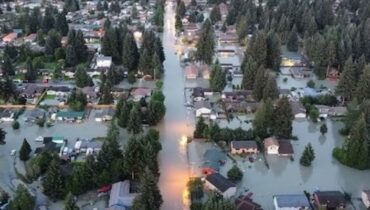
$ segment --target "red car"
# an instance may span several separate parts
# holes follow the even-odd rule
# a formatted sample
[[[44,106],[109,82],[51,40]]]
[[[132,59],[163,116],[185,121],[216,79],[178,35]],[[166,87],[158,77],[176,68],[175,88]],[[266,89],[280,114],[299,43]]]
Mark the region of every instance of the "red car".
[[[112,185],[106,185],[102,187],[97,190],[98,193],[106,193],[110,191],[112,187]]]

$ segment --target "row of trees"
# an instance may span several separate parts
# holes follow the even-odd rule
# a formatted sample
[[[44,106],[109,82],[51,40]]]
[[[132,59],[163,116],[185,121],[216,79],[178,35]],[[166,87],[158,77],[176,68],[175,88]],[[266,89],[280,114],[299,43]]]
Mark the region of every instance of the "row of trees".
[[[206,138],[216,142],[224,141],[229,144],[232,140],[238,139],[243,140],[249,140],[254,138],[252,130],[247,131],[240,128],[234,129],[235,130],[228,128],[220,128],[216,122],[212,122],[208,125],[201,116],[197,122],[196,127],[193,134],[194,138]]]
[[[118,102],[117,107],[116,115],[118,120],[118,124],[119,126],[127,129],[134,134],[139,134],[142,130],[142,123],[145,122],[151,125],[156,125],[164,117],[166,110],[164,103],[165,98],[161,90],[155,90],[152,95],[148,103],[147,103],[145,98],[142,98],[139,103],[135,103],[122,99]]]
[[[292,121],[294,118],[290,104],[288,98],[284,97],[277,101],[275,106],[271,100],[267,100],[262,102],[259,106],[255,115],[255,119],[253,121],[253,131],[254,135],[262,139],[272,135],[283,138],[292,138]]]

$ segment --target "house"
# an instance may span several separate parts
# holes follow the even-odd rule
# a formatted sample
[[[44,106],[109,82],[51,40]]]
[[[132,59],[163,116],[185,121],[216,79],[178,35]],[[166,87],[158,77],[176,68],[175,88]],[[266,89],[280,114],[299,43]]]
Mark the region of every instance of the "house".
[[[293,147],[289,140],[279,140],[278,142],[279,146],[278,153],[279,151],[279,156],[293,156],[294,152]]]
[[[204,153],[203,158],[202,173],[206,175],[208,175],[214,173],[219,172],[220,166],[224,164],[225,163],[227,159],[225,154],[221,151],[214,149],[209,149]]]
[[[132,100],[136,101],[140,101],[141,98],[145,98],[151,96],[151,91],[152,93],[151,89],[147,88],[136,88],[132,90],[130,94],[131,94],[131,97],[132,95],[134,99]]]
[[[370,208],[370,190],[363,190],[361,194],[361,197],[362,201],[366,208]]]
[[[315,106],[317,109],[319,113],[319,117],[327,118],[329,114],[331,107],[324,105],[315,105]]]
[[[28,43],[32,43],[36,40],[37,34],[35,33],[33,33],[25,37],[24,38],[24,42]]]
[[[292,77],[296,79],[300,79],[307,78],[311,76],[311,72],[305,69],[299,67],[295,68],[297,67],[292,67],[291,69],[290,67],[290,72]]]
[[[33,99],[39,97],[46,89],[46,87],[39,86],[35,84],[27,84],[21,88],[20,91],[20,96],[21,96],[27,99]]]
[[[103,143],[99,141],[95,141],[84,139],[81,139],[77,140],[74,146],[74,150],[78,153],[86,153],[86,155],[93,154],[93,153],[97,153],[101,150],[102,144]]]
[[[97,56],[96,61],[96,68],[102,68],[109,69],[112,65],[112,57],[110,56],[99,56],[101,55]]]
[[[288,194],[286,195],[274,195],[273,198],[273,202],[275,210],[307,210],[311,209],[310,203],[309,202],[307,198],[304,194]]]
[[[227,112],[232,113],[254,113],[257,109],[259,104],[257,103],[259,102],[249,102],[245,101],[237,102],[239,101],[236,101],[232,102],[225,102],[225,105]]]
[[[19,35],[15,32],[10,32],[12,33],[9,33],[5,36],[2,38],[2,41],[5,43],[12,43],[18,36]]]
[[[291,95],[291,91],[288,89],[283,89],[279,88],[279,98],[288,97],[288,99]]]
[[[129,210],[133,203],[133,201],[137,195],[137,193],[133,193],[131,188],[131,184],[129,180],[125,180],[125,181],[118,182],[113,184],[110,192],[110,196],[107,210]]]
[[[313,194],[315,204],[318,208],[323,209],[332,210],[341,209],[345,209],[346,205],[346,202],[345,197],[343,193],[339,191],[318,191]]]
[[[269,137],[264,140],[264,144],[265,152],[268,154],[279,154],[279,144],[278,140],[274,137]]]
[[[232,141],[230,145],[231,147],[231,153],[234,154],[244,154],[242,153],[249,154],[258,154],[258,150],[257,143],[254,141]]]
[[[193,101],[201,101],[205,100],[205,96],[204,89],[200,87],[197,87],[193,89],[192,95]]]
[[[235,205],[237,210],[262,210],[262,207],[258,204],[254,202],[253,201],[248,194],[246,195],[242,195],[238,197],[235,201]]]
[[[50,86],[47,91],[47,95],[51,95],[60,97],[64,97],[68,96],[71,90],[72,89],[67,86]]]
[[[228,91],[224,91],[221,96],[222,100],[225,101],[242,102],[240,101],[247,100],[252,95],[252,91],[247,90],[244,90],[240,91],[234,91],[230,92]]]
[[[209,101],[195,101],[194,103],[194,107],[196,115],[196,117],[206,116],[210,116],[211,112],[212,112],[211,107],[211,105]]]
[[[41,109],[32,109],[34,110],[30,110],[26,115],[25,120],[27,122],[34,122],[38,120],[43,119],[45,118],[46,114],[45,110]]]
[[[15,115],[14,111],[7,109],[3,110],[0,110],[0,121],[5,122],[13,122],[14,120],[14,115]]]
[[[112,120],[115,114],[115,110],[113,109],[105,109],[100,112],[96,113],[95,117],[95,121],[97,122],[110,121]]]
[[[59,111],[56,116],[57,118],[57,120],[62,121],[73,122],[77,121],[77,122],[82,120],[84,116],[85,112],[71,111]]]
[[[331,117],[342,117],[346,115],[347,113],[347,108],[344,106],[337,106],[335,107],[330,107],[329,111],[328,112],[328,116]]]
[[[238,43],[239,41],[239,39],[236,33],[232,33],[228,32],[227,33],[223,33],[218,36],[218,39],[219,43],[223,44],[227,44]]]
[[[198,75],[198,71],[197,67],[193,64],[191,64],[187,66],[186,65],[185,72],[186,79],[197,79]]]
[[[91,102],[97,99],[98,97],[96,90],[95,92],[95,87],[92,87],[88,86],[83,88],[82,87],[81,92],[85,94],[89,102]]]
[[[205,177],[205,186],[207,189],[215,191],[219,193],[225,198],[229,198],[235,195],[236,193],[236,188],[235,184],[230,181],[220,174],[218,173],[214,173]]]
[[[302,119],[306,118],[306,110],[302,103],[299,101],[290,101],[291,109],[292,107],[292,112],[296,120],[297,119]]]

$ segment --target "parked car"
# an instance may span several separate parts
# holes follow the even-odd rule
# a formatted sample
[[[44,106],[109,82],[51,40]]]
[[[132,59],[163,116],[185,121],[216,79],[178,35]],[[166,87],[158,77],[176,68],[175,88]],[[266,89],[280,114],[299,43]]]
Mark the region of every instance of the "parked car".
[[[17,151],[13,149],[13,151],[12,149],[10,155],[13,156],[15,156],[16,152]]]

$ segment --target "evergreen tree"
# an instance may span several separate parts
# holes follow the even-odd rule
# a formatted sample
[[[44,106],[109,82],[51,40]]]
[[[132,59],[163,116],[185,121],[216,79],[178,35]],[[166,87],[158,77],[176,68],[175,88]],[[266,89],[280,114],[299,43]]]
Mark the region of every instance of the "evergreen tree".
[[[57,160],[57,156],[50,164],[42,183],[44,194],[48,196],[53,200],[55,200],[64,198],[65,192],[65,183],[63,175],[62,177],[60,166]]]
[[[365,68],[364,72],[361,77],[358,83],[356,91],[356,97],[358,101],[360,103],[367,99],[370,99],[370,65],[367,65]]]
[[[318,110],[315,106],[311,105],[309,111],[309,115],[310,119],[314,122],[317,122],[319,117],[319,115],[320,115]]]
[[[30,194],[28,190],[24,185],[20,184],[17,187],[15,194],[15,195],[11,201],[10,201],[7,209],[12,210],[17,210],[34,209],[36,204],[35,198]]]
[[[68,33],[68,29],[69,31],[68,23],[65,15],[62,11],[62,13],[58,13],[56,18],[56,22],[55,23],[56,29],[62,36],[66,36]]]
[[[93,86],[94,84],[91,78],[87,73],[84,67],[85,66],[80,65],[78,67],[77,65],[75,76],[76,86],[82,88],[88,86]]]
[[[80,9],[79,3],[78,0],[65,0],[64,5],[64,10],[67,12],[74,12]]]
[[[249,56],[256,62],[257,66],[265,65],[266,61],[267,53],[266,33],[262,31],[259,31],[255,33],[249,43],[249,45],[247,49],[247,56]]]
[[[43,31],[41,29],[37,31],[36,40],[37,44],[41,46],[44,46],[46,41],[45,40]]]
[[[0,128],[0,144],[5,144],[5,142],[6,132],[2,129],[4,128]]]
[[[204,121],[203,117],[200,117],[196,125],[196,127],[194,131],[194,135],[193,133],[194,138],[204,138],[208,136],[208,126]]]
[[[130,112],[129,119],[128,123],[127,128],[128,131],[133,133],[134,134],[139,134],[142,130],[142,122],[140,108],[138,105],[134,105]]]
[[[315,156],[314,151],[311,144],[309,143],[305,148],[303,153],[300,159],[300,164],[307,167],[310,166],[311,166],[312,162],[315,158]]]
[[[76,201],[72,193],[68,193],[66,198],[65,201],[65,205],[64,210],[78,210],[81,209],[77,206]]]
[[[148,120],[150,125],[155,125],[159,122],[161,121],[165,114],[166,109],[164,104],[163,101],[157,100],[156,100],[152,98],[149,103],[148,108]]]
[[[152,172],[147,168],[146,168],[143,175],[141,176],[140,189],[141,194],[137,196],[134,201],[132,208],[134,210],[140,210],[144,209],[159,210],[161,205],[163,202],[162,195],[161,197],[160,191],[157,185],[157,178],[154,177]]]
[[[134,38],[132,34],[133,33],[127,33],[124,40],[123,45],[124,46],[122,50],[122,61],[123,65],[129,69],[129,71],[135,71],[137,68],[139,61],[140,55]]]
[[[298,51],[298,35],[296,26],[295,25],[289,35],[287,42],[287,47],[288,51],[294,52]]]
[[[345,161],[349,166],[360,169],[365,169],[370,166],[369,165],[369,158],[368,143],[369,139],[368,135],[368,131],[365,119],[363,114],[355,123],[351,129],[350,136],[346,141],[344,148],[345,156]]]
[[[270,98],[271,99],[275,99],[279,97],[279,92],[276,81],[274,77],[270,75],[268,78],[266,82],[266,85],[263,90],[263,99],[266,100]]]
[[[127,101],[124,101],[122,105],[122,107],[118,117],[118,125],[123,128],[127,127],[127,126],[129,119],[131,107],[128,103]]]
[[[183,1],[179,1],[181,2],[177,5],[176,14],[177,15],[181,16],[179,17],[184,17],[186,12],[186,10],[185,3]]]
[[[321,125],[320,128],[320,132],[323,136],[324,135],[327,133],[328,129],[326,124],[325,123]]]
[[[294,118],[288,98],[284,97],[280,99],[279,99],[274,110],[273,114],[273,118],[272,123],[273,121],[272,128],[273,134],[279,137],[286,138],[291,138],[292,136],[292,121]]]
[[[209,84],[210,82],[210,87],[213,91],[220,92],[225,88],[226,84],[226,76],[222,68],[218,62],[217,60],[216,62],[212,67],[212,69],[210,75],[210,79]]]
[[[271,31],[267,34],[267,52],[266,63],[266,67],[269,68],[273,69],[274,71],[278,71],[280,70],[281,56],[281,50],[280,52],[281,46],[280,39],[278,35],[275,32]]]
[[[32,62],[31,58],[29,57],[26,62],[26,70],[25,79],[32,82],[36,80],[37,80],[38,74],[38,73],[37,69],[34,68]]]
[[[256,75],[255,78],[253,88],[253,96],[255,100],[260,101],[262,98],[263,100],[264,92],[264,88],[266,87],[267,77],[268,79],[268,74],[265,69],[261,66],[258,70]],[[270,92],[266,92],[266,97],[269,96]],[[271,80],[270,84],[273,85],[273,83]],[[271,91],[273,91],[272,89]]]
[[[236,210],[236,208],[235,204],[231,200],[227,200],[225,199],[221,196],[216,193],[211,193],[208,200],[207,201],[204,205],[204,210]]]
[[[26,139],[24,139],[21,147],[19,151],[19,156],[20,160],[25,161],[26,161],[30,158],[30,154],[32,150],[30,145]]]
[[[203,23],[202,30],[202,31],[199,39],[196,45],[196,49],[197,49],[195,56],[197,60],[203,62],[207,64],[211,64],[213,59],[215,45],[213,29],[210,21],[208,19]]]
[[[255,117],[253,121],[253,133],[261,139],[263,139],[268,136],[271,128],[271,123],[273,116],[273,106],[271,100],[266,100],[268,101],[263,101],[259,106],[256,112]]]
[[[183,30],[183,26],[181,18],[179,15],[176,15],[175,18],[175,26],[176,30],[181,31]]]
[[[15,69],[9,56],[8,55],[4,55],[3,61],[1,66],[3,75],[6,76],[14,76],[15,74]]]
[[[245,58],[242,65],[243,76],[242,83],[243,88],[248,90],[252,90],[254,85],[255,79],[257,72],[258,67],[257,66],[255,62],[251,59],[249,59]]]
[[[46,54],[50,55],[54,55],[54,50],[60,47],[61,47],[61,37],[59,33],[55,30],[53,29],[48,32],[48,35],[45,42],[45,50]]]
[[[218,5],[215,5],[211,11],[210,15],[210,19],[212,23],[217,23],[215,22],[221,21],[221,14],[220,9]]]
[[[65,63],[66,67],[71,67],[75,66],[78,62],[77,55],[75,49],[72,45],[68,45],[66,49],[66,58]]]
[[[233,165],[233,166],[227,173],[227,175],[230,180],[235,182],[236,181],[240,181],[242,179],[243,175],[243,173],[237,165]]]
[[[152,72],[153,70],[153,78],[156,79],[160,78],[164,72],[164,70],[161,60],[160,62],[160,57],[158,56],[156,52],[155,52],[153,56],[152,55],[152,60],[151,65],[153,69]]]

